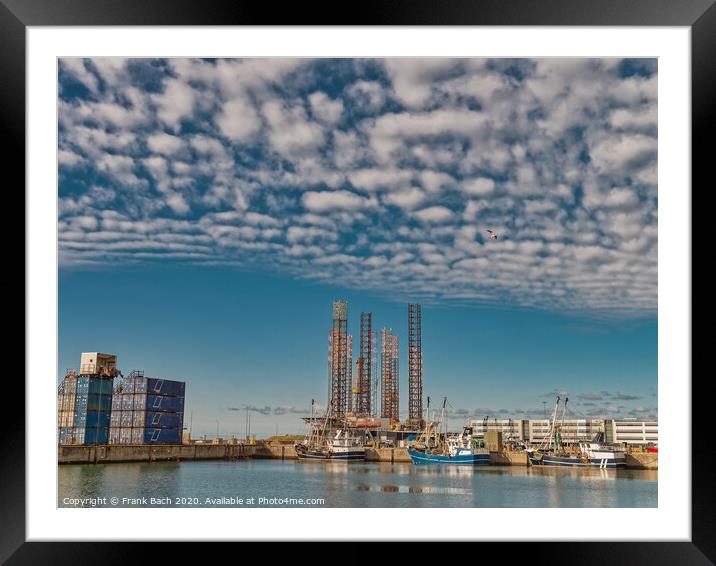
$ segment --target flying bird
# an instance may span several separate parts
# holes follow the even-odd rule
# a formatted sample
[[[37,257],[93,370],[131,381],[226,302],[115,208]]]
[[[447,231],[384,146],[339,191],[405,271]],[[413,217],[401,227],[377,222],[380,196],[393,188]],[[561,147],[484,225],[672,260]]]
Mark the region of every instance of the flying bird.
[[[498,237],[497,233],[490,229],[487,229],[487,231],[490,235],[490,239],[493,240],[497,240],[498,238]]]

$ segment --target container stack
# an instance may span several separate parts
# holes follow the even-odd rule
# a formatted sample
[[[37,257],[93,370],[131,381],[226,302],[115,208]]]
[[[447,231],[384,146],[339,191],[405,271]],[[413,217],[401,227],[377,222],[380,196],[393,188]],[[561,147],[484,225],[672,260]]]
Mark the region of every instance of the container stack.
[[[145,377],[143,371],[133,371],[129,376],[121,381],[114,389],[109,436],[109,444],[182,444],[185,382]]]
[[[114,376],[118,373],[116,369],[116,355],[97,353],[83,353],[80,370],[69,370],[58,390],[58,443],[67,445],[104,444],[108,442]]]

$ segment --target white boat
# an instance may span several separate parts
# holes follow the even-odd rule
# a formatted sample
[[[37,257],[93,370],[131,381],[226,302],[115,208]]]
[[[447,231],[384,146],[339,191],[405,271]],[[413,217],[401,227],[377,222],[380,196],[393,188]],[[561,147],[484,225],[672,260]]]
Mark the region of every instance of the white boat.
[[[332,437],[326,436],[319,440],[312,441],[308,439],[298,443],[295,446],[297,457],[302,460],[323,460],[346,461],[360,461],[365,460],[365,452],[364,439],[353,435],[343,429],[336,429]]]
[[[345,461],[365,461],[365,432],[357,433],[345,426],[345,423],[339,423],[330,418],[330,409],[319,423],[313,420],[313,401],[312,399],[311,410],[311,418],[309,422],[309,431],[305,439],[294,444],[298,460]]]

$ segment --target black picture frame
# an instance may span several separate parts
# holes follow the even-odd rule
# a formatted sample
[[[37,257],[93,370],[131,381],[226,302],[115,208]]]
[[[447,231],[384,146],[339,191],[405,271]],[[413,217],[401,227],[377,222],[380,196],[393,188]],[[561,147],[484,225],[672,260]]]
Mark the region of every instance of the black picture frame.
[[[286,3],[279,6],[230,0],[199,2],[181,0],[0,0],[0,118],[7,148],[4,153],[6,168],[18,185],[25,185],[25,34],[28,26],[151,25],[408,25],[613,26],[683,26],[691,29],[692,67],[692,187],[700,181],[707,187],[708,167],[713,160],[707,138],[713,135],[716,83],[716,0],[475,0],[471,2],[456,0],[363,1],[352,10],[339,11],[338,4],[307,3]],[[85,562],[112,564],[138,560],[185,561],[186,545],[133,543],[25,542],[25,453],[24,406],[18,406],[18,414],[4,422],[0,447],[0,561],[9,564],[57,564]],[[716,501],[710,457],[712,450],[709,438],[692,439],[692,542],[653,542],[517,543],[508,556],[539,563],[602,564],[707,564],[716,562]],[[692,431],[710,431],[708,379],[691,380],[691,376],[679,376],[692,382]],[[14,376],[6,375],[3,395],[26,400],[24,383]],[[357,562],[361,556],[378,558],[372,549],[345,553]],[[248,559],[249,549],[241,554]]]

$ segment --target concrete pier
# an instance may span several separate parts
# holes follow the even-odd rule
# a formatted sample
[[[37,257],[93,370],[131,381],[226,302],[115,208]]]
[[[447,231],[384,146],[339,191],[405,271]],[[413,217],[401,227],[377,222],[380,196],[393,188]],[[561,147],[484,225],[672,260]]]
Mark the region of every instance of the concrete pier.
[[[88,446],[58,445],[58,462],[62,464],[85,463],[140,462],[188,460],[235,459],[254,457],[255,446],[231,445],[209,445],[192,444],[194,445],[108,445]]]
[[[406,448],[397,447],[399,448],[366,448],[366,461],[372,461],[389,462],[393,463],[398,462],[410,462],[411,460]]]
[[[504,451],[500,452],[490,452],[491,465],[499,465],[528,466],[528,461],[527,455],[525,452],[509,451]]]
[[[646,469],[653,470],[658,469],[658,453],[641,452],[626,453],[627,468],[640,469]]]
[[[82,446],[62,445],[58,446],[58,464],[82,464],[124,462],[137,462],[209,460],[264,459],[297,460],[293,444],[270,442],[252,445],[232,444],[151,445],[114,445]],[[411,461],[406,448],[366,448],[366,461],[375,462],[407,463]],[[638,469],[658,469],[658,453],[635,452],[627,455],[627,468]],[[527,453],[503,451],[490,453],[491,463],[496,465],[528,466]]]

